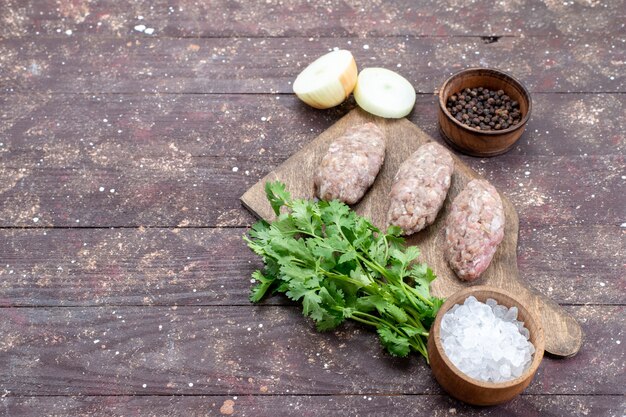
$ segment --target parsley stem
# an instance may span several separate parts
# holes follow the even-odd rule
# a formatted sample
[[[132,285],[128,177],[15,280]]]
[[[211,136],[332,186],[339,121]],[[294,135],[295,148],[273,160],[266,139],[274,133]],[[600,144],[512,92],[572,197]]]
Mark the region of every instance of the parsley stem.
[[[364,324],[372,326],[377,328],[381,325],[380,324],[366,320],[356,316],[352,315],[350,317],[351,319],[361,323]]]
[[[353,314],[359,314],[359,315],[367,317],[373,320],[380,322],[382,326],[383,325],[388,327],[392,329],[397,333],[398,333],[402,334],[403,332],[391,323],[387,321],[380,317],[375,316],[364,312],[358,311],[354,311]]]
[[[434,304],[432,301],[422,295],[419,291],[414,288],[403,282],[403,283],[409,290],[409,291],[426,304],[432,307]]]
[[[390,278],[388,276],[387,270],[374,261],[371,261],[365,258],[361,255],[357,253],[357,258],[358,258],[364,262],[369,268],[377,272],[386,278]]]
[[[389,243],[388,245],[387,236],[385,233],[383,236],[383,238],[385,246],[385,259],[388,259]]]
[[[412,347],[421,354],[425,357],[427,363],[429,363],[429,359],[428,357],[427,350],[421,338],[417,337],[409,339],[409,343],[411,347]],[[417,343],[413,342],[412,339],[417,341]]]
[[[413,308],[409,307],[406,308],[410,314],[407,314],[409,318],[409,320],[413,326],[420,330],[420,334],[428,337],[428,333],[418,317],[419,315]]]
[[[407,286],[403,281],[404,280],[400,279],[400,287],[414,309],[419,310],[419,308],[416,303],[410,291],[406,290]]]
[[[358,286],[359,288],[364,287],[369,288],[369,286],[365,286],[362,282],[352,279],[345,275],[337,274],[327,271],[322,268],[319,268],[319,271],[327,277],[330,278],[347,282]]]
[[[393,327],[393,325],[389,323],[380,317],[375,316],[361,311],[354,311],[352,314],[353,316],[356,315],[369,318],[369,319],[374,320],[380,323],[379,325],[383,325],[391,327]]]

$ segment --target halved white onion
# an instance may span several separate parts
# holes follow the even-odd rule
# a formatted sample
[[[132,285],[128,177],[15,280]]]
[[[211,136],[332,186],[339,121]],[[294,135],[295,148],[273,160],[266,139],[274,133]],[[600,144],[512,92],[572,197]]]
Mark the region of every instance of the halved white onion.
[[[293,90],[298,97],[306,103],[316,108],[323,109],[329,108],[337,105],[344,101],[354,89],[357,79],[357,67],[353,55],[348,50],[336,50],[322,56],[309,65],[298,76],[293,85]]]
[[[366,111],[375,115],[387,118],[401,118],[409,114],[414,106],[416,99],[416,95],[415,90],[409,81],[394,71],[382,68],[366,68],[360,72],[354,92],[354,96],[358,105]]]

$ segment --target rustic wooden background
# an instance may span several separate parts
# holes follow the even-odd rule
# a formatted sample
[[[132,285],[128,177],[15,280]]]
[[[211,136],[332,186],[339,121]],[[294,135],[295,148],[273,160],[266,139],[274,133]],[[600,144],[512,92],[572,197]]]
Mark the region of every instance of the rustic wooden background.
[[[624,0],[426,0],[421,2],[158,0],[0,0],[0,414],[8,416],[204,416],[208,415],[289,416],[382,415],[623,416],[625,408],[626,184],[626,4]],[[330,334],[318,334],[284,298],[275,297],[256,307],[247,301],[251,272],[260,265],[240,239],[254,220],[238,200],[245,190],[355,106],[352,101],[326,112],[309,108],[291,95],[291,81],[309,61],[334,47],[352,49],[360,66],[384,66],[401,72],[416,86],[419,99],[409,119],[438,139],[434,91],[449,74],[467,66],[493,66],[512,72],[530,88],[535,112],[519,145],[505,155],[490,159],[462,158],[511,198],[520,216],[519,268],[530,284],[559,303],[580,321],[586,337],[579,355],[567,360],[546,359],[526,393],[506,405],[484,409],[465,406],[442,393],[422,359],[392,359],[383,352],[371,331],[350,324]]]

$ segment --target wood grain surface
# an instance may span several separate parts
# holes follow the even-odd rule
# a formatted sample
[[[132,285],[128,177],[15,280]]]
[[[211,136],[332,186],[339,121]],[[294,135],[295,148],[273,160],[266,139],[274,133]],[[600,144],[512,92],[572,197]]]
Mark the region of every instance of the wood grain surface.
[[[294,79],[310,61],[334,48],[350,49],[353,53],[359,68],[380,66],[396,70],[409,80],[419,93],[434,93],[448,76],[464,68],[481,66],[497,68],[509,72],[521,81],[533,92],[609,92],[626,90],[626,77],[621,70],[626,56],[625,35],[601,39],[596,36],[566,36],[555,38],[504,37],[491,44],[479,37],[419,38],[409,37],[373,38],[352,37],[348,38],[198,38],[126,37],[68,36],[47,38],[31,37],[0,39],[0,62],[4,66],[0,76],[0,91],[88,93],[214,93],[270,93],[291,94]]]
[[[0,250],[6,263],[0,270],[0,306],[8,307],[103,306],[203,305],[208,306],[236,305],[249,306],[248,293],[251,273],[263,265],[241,239],[247,228],[141,228],[10,228],[0,229]],[[571,304],[626,304],[622,259],[626,258],[626,249],[619,226],[555,226],[547,225],[528,232],[521,230],[518,249],[518,263],[521,275],[530,285],[557,302]],[[263,303],[274,305],[291,305],[287,298],[274,296]]]
[[[4,227],[167,227],[248,226],[255,220],[237,200],[247,189],[315,137],[353,107],[352,103],[326,112],[315,111],[291,96],[251,95],[32,95],[15,94],[2,96],[0,164],[0,225]],[[487,160],[463,157],[464,162],[507,194],[521,215],[521,221],[532,227],[550,225],[620,225],[626,216],[626,205],[621,204],[626,186],[621,176],[626,167],[625,151],[626,109],[622,95],[534,95],[535,113],[528,129],[515,148],[505,155]],[[409,119],[433,137],[438,139],[435,96],[419,96],[417,107]]]
[[[21,36],[29,34],[64,36],[66,28],[73,29],[73,34],[93,33],[105,36],[126,36],[140,33],[133,28],[140,23],[155,29],[153,36],[176,37],[287,37],[327,35],[341,37],[356,35],[363,37],[395,35],[430,36],[470,35],[503,36],[538,36],[572,34],[622,34],[626,31],[623,24],[626,13],[620,2],[567,2],[543,2],[539,0],[494,3],[490,0],[478,0],[473,3],[465,3],[452,0],[427,0],[417,3],[407,0],[378,3],[351,1],[331,2],[314,2],[303,0],[264,0],[242,1],[213,0],[200,2],[185,0],[139,0],[128,4],[112,0],[97,1],[79,0],[60,2],[53,0],[7,0],[7,6],[1,10],[0,18],[4,24],[0,33],[4,36]]]
[[[422,253],[420,260],[427,262],[438,277],[431,285],[432,294],[446,298],[461,289],[473,285],[490,285],[515,294],[534,315],[541,318],[546,334],[546,351],[554,355],[564,357],[576,355],[582,344],[583,334],[576,321],[551,300],[529,287],[525,281],[520,279],[517,266],[517,245],[519,222],[516,210],[503,192],[501,194],[505,215],[505,234],[489,267],[478,280],[468,283],[458,279],[443,257],[444,235],[444,223],[452,202],[470,180],[481,177],[452,153],[455,163],[455,169],[445,202],[434,223],[423,231],[407,238],[407,245],[417,245]],[[241,198],[244,205],[259,217],[268,220],[275,218],[264,192],[265,182],[280,180],[295,198],[313,199],[315,195],[312,177],[332,141],[354,126],[373,121],[385,132],[386,148],[385,161],[374,183],[362,200],[354,206],[356,212],[368,218],[378,227],[384,230],[387,226],[388,195],[393,183],[393,178],[401,163],[421,145],[433,140],[426,133],[405,119],[387,120],[371,116],[356,108],[304,148],[249,189]]]
[[[129,410],[137,417],[170,416],[204,417],[232,410],[234,415],[255,417],[262,416],[289,417],[295,414],[305,417],[335,417],[339,415],[355,415],[365,410],[368,416],[388,417],[392,412],[401,415],[430,415],[434,412],[444,415],[469,415],[492,416],[541,415],[553,416],[568,415],[618,416],[626,405],[622,396],[608,395],[523,395],[498,408],[479,408],[462,404],[446,395],[395,395],[365,394],[341,395],[287,395],[283,396],[259,395],[231,396],[64,396],[14,397],[0,398],[0,409],[15,417],[32,416],[33,409],[48,410],[57,417],[73,417],[80,415],[95,417],[127,417]]]
[[[624,329],[626,233],[625,147],[626,141],[625,8],[622,1],[482,0],[358,1],[240,0],[0,0],[0,416],[289,416],[375,416],[425,414],[440,416],[623,416]],[[394,69],[409,79],[418,91],[417,105],[408,119],[438,141],[435,93],[448,75],[468,66],[491,66],[511,72],[530,89],[535,110],[523,137],[509,153],[489,160],[461,156],[461,160],[507,195],[520,216],[517,264],[521,278],[558,303],[580,323],[587,338],[578,355],[565,361],[545,357],[538,377],[523,395],[504,405],[478,410],[444,395],[421,360],[396,361],[384,354],[373,333],[351,324],[332,334],[317,334],[290,301],[275,295],[256,307],[247,301],[250,273],[261,265],[239,239],[256,219],[239,202],[240,195],[355,107],[353,99],[326,112],[309,108],[292,95],[292,80],[311,59],[335,47],[352,50],[360,68],[379,66]]]
[[[300,307],[266,306],[253,308],[247,305],[222,307],[180,306],[144,307],[0,308],[0,330],[5,337],[0,342],[0,366],[4,373],[0,383],[0,391],[11,396],[142,395],[221,395],[236,396],[259,395],[430,395],[443,393],[424,360],[415,354],[407,358],[394,358],[386,354],[372,330],[349,322],[331,333],[320,333],[304,319]],[[566,306],[565,310],[580,322],[586,334],[591,335],[577,355],[566,360],[544,358],[535,378],[525,393],[541,395],[622,395],[622,369],[626,356],[622,344],[626,322],[622,306]]]

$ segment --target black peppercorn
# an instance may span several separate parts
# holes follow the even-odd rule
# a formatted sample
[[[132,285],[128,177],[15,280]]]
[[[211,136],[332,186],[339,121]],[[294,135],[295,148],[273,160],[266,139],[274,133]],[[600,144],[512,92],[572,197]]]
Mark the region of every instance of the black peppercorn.
[[[447,109],[453,116],[457,120],[470,127],[480,130],[500,130],[520,123],[522,115],[519,109],[519,102],[513,100],[506,94],[504,90],[492,90],[482,87],[466,88],[450,96],[446,104]]]

